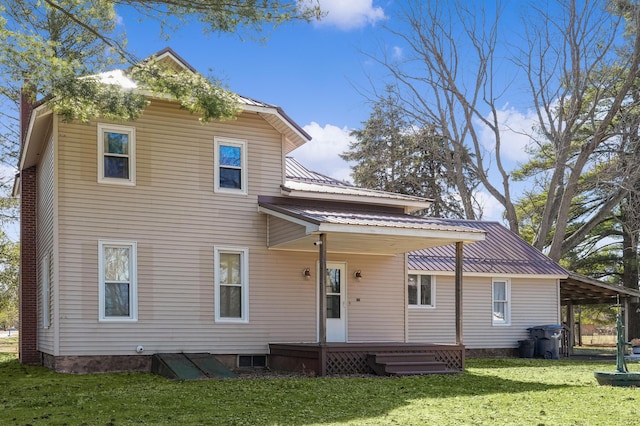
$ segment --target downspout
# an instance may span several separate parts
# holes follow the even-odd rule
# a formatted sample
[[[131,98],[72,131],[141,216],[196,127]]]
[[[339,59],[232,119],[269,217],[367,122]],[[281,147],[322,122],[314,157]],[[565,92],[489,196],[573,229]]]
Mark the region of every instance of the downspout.
[[[463,299],[462,276],[463,272],[463,242],[456,242],[455,274],[455,307],[456,329],[456,345],[463,345],[463,309],[462,305]]]

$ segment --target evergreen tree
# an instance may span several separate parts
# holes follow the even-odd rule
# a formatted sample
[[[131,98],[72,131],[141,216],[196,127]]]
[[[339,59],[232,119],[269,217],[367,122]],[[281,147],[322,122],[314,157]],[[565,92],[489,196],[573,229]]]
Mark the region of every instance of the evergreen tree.
[[[455,195],[454,186],[450,171],[446,167],[445,157],[447,153],[445,140],[437,134],[432,127],[415,127],[402,109],[390,86],[386,96],[375,103],[369,119],[363,123],[363,129],[351,131],[351,136],[355,137],[355,141],[351,143],[347,152],[340,154],[344,160],[355,162],[352,174],[355,184],[367,188],[382,190],[433,199],[433,204],[429,210],[423,213],[439,217],[464,217],[464,213]]]

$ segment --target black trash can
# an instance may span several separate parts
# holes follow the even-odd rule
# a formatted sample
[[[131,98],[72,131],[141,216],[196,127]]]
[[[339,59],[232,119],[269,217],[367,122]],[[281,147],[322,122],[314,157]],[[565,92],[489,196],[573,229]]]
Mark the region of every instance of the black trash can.
[[[520,340],[519,343],[519,354],[520,358],[534,358],[535,348],[535,340],[533,339],[526,339],[524,340]]]
[[[545,325],[532,327],[528,329],[530,333],[531,338],[535,340],[535,345],[534,356],[549,359],[559,359],[560,339],[562,334],[563,326],[560,324],[553,324],[551,325]]]

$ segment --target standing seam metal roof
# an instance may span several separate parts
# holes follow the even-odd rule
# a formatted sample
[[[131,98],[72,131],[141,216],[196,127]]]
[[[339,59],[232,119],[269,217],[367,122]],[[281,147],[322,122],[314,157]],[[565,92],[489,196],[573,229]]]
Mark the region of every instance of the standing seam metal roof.
[[[441,219],[452,226],[463,226],[485,231],[486,235],[485,241],[479,241],[464,247],[464,255],[463,268],[464,272],[515,274],[550,275],[568,275],[567,271],[538,250],[523,240],[498,222],[491,222],[449,219]],[[441,271],[455,271],[455,246],[449,245],[410,252],[408,266],[410,270]]]
[[[484,231],[476,228],[454,225],[437,218],[427,218],[398,213],[397,214],[376,212],[374,213],[359,209],[337,208],[320,208],[316,206],[305,206],[281,204],[261,203],[261,206],[290,214],[313,222],[319,224],[323,223],[347,225],[373,226],[380,227],[407,228],[421,230],[431,230],[452,231],[476,233],[484,233]]]

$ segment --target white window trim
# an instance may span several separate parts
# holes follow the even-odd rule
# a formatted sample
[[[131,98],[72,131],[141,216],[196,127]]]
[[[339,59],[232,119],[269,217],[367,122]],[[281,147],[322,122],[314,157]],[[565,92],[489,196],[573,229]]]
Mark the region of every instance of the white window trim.
[[[49,255],[45,254],[41,261],[42,292],[42,320],[43,328],[46,329],[50,328],[50,272]]]
[[[491,297],[491,310],[492,326],[511,326],[511,280],[507,278],[492,278]],[[494,305],[495,301],[494,296],[495,292],[494,287],[496,282],[505,283],[506,303],[505,316],[505,320],[496,320],[493,314],[494,312]]]
[[[135,127],[110,124],[105,124],[99,123],[98,126],[97,148],[98,164],[98,183],[123,185],[128,186],[136,186],[136,136]],[[104,176],[104,131],[111,131],[119,133],[125,133],[129,134],[129,179],[112,178]]]
[[[215,318],[215,322],[224,323],[249,323],[248,299],[249,287],[249,268],[248,266],[249,252],[248,248],[221,246],[214,246],[214,296],[215,300],[214,304]],[[242,316],[239,318],[229,318],[220,316],[220,283],[219,279],[220,275],[220,253],[241,254],[242,298],[241,302]]]
[[[98,240],[98,257],[99,279],[99,322],[135,322],[138,320],[137,295],[137,241],[110,240]],[[105,316],[105,290],[104,261],[104,247],[126,247],[130,249],[130,283],[129,294],[130,312],[129,317],[109,317]]]
[[[248,174],[247,159],[248,155],[247,150],[247,141],[243,140],[216,136],[214,139],[214,192],[243,195],[248,195]],[[240,189],[220,187],[220,160],[219,149],[220,145],[233,146],[240,147],[241,151],[241,187]]]
[[[407,282],[405,283],[408,288],[408,275],[414,275],[418,276],[427,275],[431,277],[431,298],[432,304],[430,305],[415,304],[415,305],[408,303],[408,297],[407,300],[407,305],[409,309],[436,309],[436,276],[431,274],[409,271],[406,277]],[[420,301],[420,290],[418,285],[418,301]]]

